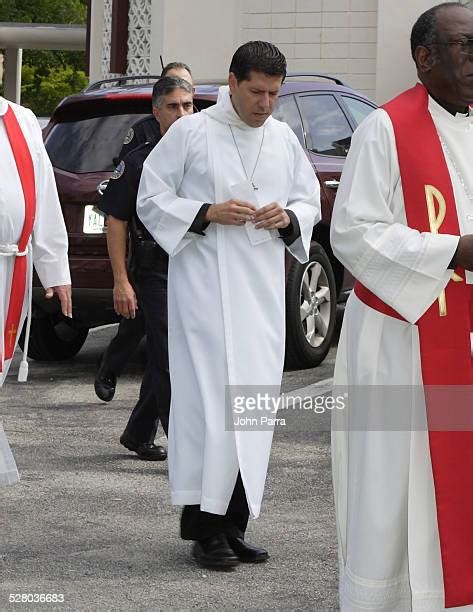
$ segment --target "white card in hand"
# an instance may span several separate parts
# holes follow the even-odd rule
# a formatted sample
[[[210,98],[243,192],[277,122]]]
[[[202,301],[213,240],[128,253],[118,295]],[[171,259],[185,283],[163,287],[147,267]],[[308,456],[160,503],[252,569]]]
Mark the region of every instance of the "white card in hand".
[[[250,181],[247,180],[240,183],[235,184],[230,187],[230,194],[233,199],[241,200],[252,204],[257,208],[261,208],[262,206],[259,202],[257,196],[257,191],[255,191]],[[262,229],[256,229],[253,222],[250,221],[245,223],[245,229],[251,245],[254,246],[265,242],[272,239],[272,235],[268,230]]]

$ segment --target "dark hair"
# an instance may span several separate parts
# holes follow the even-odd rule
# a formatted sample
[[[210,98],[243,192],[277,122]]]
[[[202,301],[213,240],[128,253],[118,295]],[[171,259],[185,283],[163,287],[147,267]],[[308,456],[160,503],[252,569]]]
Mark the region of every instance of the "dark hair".
[[[155,108],[160,108],[163,97],[173,92],[177,88],[183,89],[188,93],[192,94],[193,90],[188,81],[178,77],[165,77],[167,76],[161,78],[154,84],[152,94],[152,106]]]
[[[414,60],[415,60],[415,52],[418,46],[429,47],[432,43],[436,42],[437,30],[437,15],[439,11],[454,7],[462,7],[471,11],[470,7],[461,2],[444,2],[429,9],[419,16],[412,29],[410,41],[411,47],[411,53]]]
[[[250,71],[260,72],[272,76],[280,76],[284,79],[286,75],[287,66],[285,57],[275,45],[269,42],[259,41],[250,41],[239,47],[233,56],[230,66],[229,71],[234,74],[238,82],[245,80],[249,80],[249,76]]]
[[[188,65],[182,62],[170,62],[163,68],[161,73],[161,77],[165,77],[169,72],[171,70],[175,69],[179,69],[186,70],[192,77],[192,73],[191,70]]]

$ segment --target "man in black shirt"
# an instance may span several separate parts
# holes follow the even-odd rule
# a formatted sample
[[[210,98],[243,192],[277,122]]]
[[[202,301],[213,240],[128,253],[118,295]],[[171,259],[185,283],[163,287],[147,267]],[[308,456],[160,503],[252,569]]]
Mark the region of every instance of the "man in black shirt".
[[[159,418],[167,434],[170,397],[170,389],[167,354],[167,255],[154,241],[136,215],[136,199],[143,163],[158,141],[151,141],[136,147],[119,162],[99,205],[100,209],[107,214],[107,243],[114,276],[114,310],[127,319],[134,319],[139,309],[143,310],[146,328],[148,360],[140,392],[140,399],[134,409],[120,440],[125,447],[137,453],[141,459],[158,460],[166,458],[165,450],[153,444]],[[160,126],[160,135],[164,134],[175,121],[182,116],[193,112],[192,87],[186,80],[175,77],[163,77],[153,87],[153,114]],[[126,265],[126,245],[129,230],[131,238],[131,256],[129,272]]]
[[[150,116],[142,119],[133,124],[128,131],[125,137],[118,161],[123,160],[128,153],[138,146],[147,142],[156,142],[160,139],[161,135],[159,128],[159,123],[156,122],[154,116]],[[183,78],[193,86],[193,80],[191,71],[188,65],[182,62],[171,62],[164,67],[160,76],[162,78],[166,76]]]
[[[145,324],[141,310],[137,310],[135,318],[128,318],[122,317],[116,334],[103,354],[95,376],[94,386],[96,394],[102,401],[111,401],[114,397],[117,379],[128,359],[138,346],[145,335]],[[127,132],[119,156],[113,160],[116,166],[137,146],[147,143],[157,143],[161,136],[160,127],[155,115],[151,115],[135,123]],[[193,81],[191,71],[188,65],[182,62],[171,62],[164,67],[160,78],[167,76],[179,77],[187,81],[192,85]],[[151,386],[149,386],[150,396],[140,398],[144,413],[148,413],[147,402],[154,402]],[[158,447],[161,457],[165,451],[162,447]]]

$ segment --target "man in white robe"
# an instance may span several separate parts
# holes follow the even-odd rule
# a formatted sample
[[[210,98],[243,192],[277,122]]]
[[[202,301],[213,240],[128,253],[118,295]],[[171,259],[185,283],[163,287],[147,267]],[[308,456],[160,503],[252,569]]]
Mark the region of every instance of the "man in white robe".
[[[458,266],[466,270],[466,283],[472,283],[473,257],[473,170],[473,119],[469,107],[473,101],[473,11],[458,3],[450,3],[430,9],[420,17],[412,30],[411,45],[420,80],[428,91],[428,109],[440,139],[453,190],[461,236],[421,232],[407,226],[405,203],[393,125],[385,109],[377,109],[362,123],[354,135],[338,192],[332,219],[331,238],[334,253],[359,281],[402,318],[396,318],[368,305],[354,293],[347,303],[335,367],[334,386],[343,386],[365,388],[366,402],[370,399],[367,389],[371,386],[382,387],[386,399],[395,386],[413,387],[422,385],[421,357],[417,322],[441,294],[451,279],[453,270]],[[339,551],[341,609],[345,611],[363,610],[418,611],[445,610],[444,589],[436,506],[428,432],[419,426],[409,431],[396,431],[395,420],[382,431],[377,417],[384,400],[364,407],[365,429],[350,426],[350,409],[337,413],[332,424],[332,454]],[[412,126],[412,147],[416,147],[415,122]],[[473,566],[468,572],[473,582]]]
[[[68,245],[67,234],[58,198],[52,167],[43,144],[41,130],[37,120],[31,111],[0,97],[0,292],[0,388],[5,380],[11,361],[9,355],[15,347],[29,309],[31,285],[29,281],[34,266],[42,284],[46,289],[46,297],[58,296],[63,314],[72,317],[71,288],[67,251]],[[19,172],[5,124],[7,112],[14,112],[11,118],[23,134],[32,163],[36,207],[30,243],[22,254],[17,250],[25,219],[25,198]],[[9,306],[15,297],[11,291],[13,268],[18,257],[27,257],[27,279],[22,308],[20,303],[19,325],[5,329]],[[19,478],[5,436],[0,429],[0,484],[15,482]],[[26,380],[27,368],[26,358],[24,356],[21,369],[21,379]]]
[[[195,541],[193,552],[199,564],[209,567],[231,567],[240,561],[259,562],[267,560],[268,552],[243,541],[249,515],[259,516],[272,439],[272,427],[251,431],[235,430],[226,407],[226,389],[231,395],[236,386],[269,386],[279,390],[283,370],[285,335],[285,245],[300,262],[307,262],[313,226],[320,218],[319,186],[303,149],[288,126],[270,117],[286,72],[286,59],[273,44],[261,42],[243,44],[235,53],[230,67],[229,86],[221,88],[216,106],[174,123],[145,162],[138,195],[137,213],[154,238],[170,255],[168,283],[169,352],[172,396],[169,432],[169,467],[172,503],[185,506],[181,520],[181,537]]]

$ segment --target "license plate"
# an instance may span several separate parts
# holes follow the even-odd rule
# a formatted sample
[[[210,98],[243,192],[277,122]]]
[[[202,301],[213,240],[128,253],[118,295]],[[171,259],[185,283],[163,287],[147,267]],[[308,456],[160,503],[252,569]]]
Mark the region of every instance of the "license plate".
[[[105,232],[105,219],[103,215],[98,213],[93,205],[86,205],[84,208],[84,213],[83,232],[86,234],[100,234]]]

